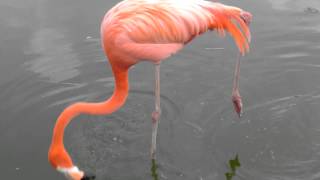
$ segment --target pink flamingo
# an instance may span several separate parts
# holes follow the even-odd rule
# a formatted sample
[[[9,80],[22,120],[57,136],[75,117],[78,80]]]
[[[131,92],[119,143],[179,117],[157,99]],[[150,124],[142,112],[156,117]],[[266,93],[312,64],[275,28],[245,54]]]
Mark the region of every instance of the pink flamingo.
[[[69,180],[87,180],[96,178],[86,174],[73,164],[72,160],[64,146],[63,140],[65,128],[74,117],[80,114],[105,115],[113,113],[121,107],[125,102],[128,95],[129,88],[128,79],[128,71],[131,66],[143,60],[149,61],[155,64],[155,109],[152,115],[152,134],[151,159],[155,159],[157,129],[161,112],[160,105],[160,62],[175,53],[194,38],[199,35],[209,30],[215,30],[223,36],[226,29],[233,37],[238,48],[242,55],[249,51],[250,33],[249,27],[252,17],[250,13],[236,7],[224,5],[219,3],[202,0],[124,0],[113,7],[104,17],[101,27],[102,45],[111,65],[115,81],[115,87],[113,95],[104,102],[94,103],[79,102],[71,105],[64,110],[58,118],[53,133],[52,143],[49,150],[48,157],[49,161],[54,168],[65,175]],[[238,85],[240,58],[238,58],[234,77],[234,87],[232,93],[232,99],[235,110],[239,115],[241,114],[242,106]]]

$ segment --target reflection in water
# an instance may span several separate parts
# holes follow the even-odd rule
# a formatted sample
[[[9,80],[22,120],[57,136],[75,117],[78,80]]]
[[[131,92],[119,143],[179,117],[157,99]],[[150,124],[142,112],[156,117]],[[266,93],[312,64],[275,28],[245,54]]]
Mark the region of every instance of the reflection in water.
[[[153,158],[151,164],[152,162],[151,170],[151,175],[153,179],[154,180],[158,180],[158,175],[157,171],[158,167],[156,163],[156,160],[154,159]]]
[[[229,165],[230,171],[226,173],[225,172],[226,180],[232,180],[235,175],[236,177],[236,173],[237,167],[238,169],[241,165],[237,154],[234,159],[230,159],[229,162],[228,167]]]
[[[29,52],[26,53],[35,57],[32,61],[25,62],[26,69],[36,73],[50,82],[59,82],[70,79],[79,75],[79,70],[75,69],[81,65],[76,53],[73,52],[72,44],[64,41],[64,35],[56,30],[50,29],[41,29],[34,33],[34,39],[31,40]]]

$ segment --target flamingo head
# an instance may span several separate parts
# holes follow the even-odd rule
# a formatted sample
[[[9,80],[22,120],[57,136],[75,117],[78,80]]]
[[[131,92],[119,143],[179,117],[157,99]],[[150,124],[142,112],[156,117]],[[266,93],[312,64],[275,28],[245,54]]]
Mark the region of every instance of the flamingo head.
[[[244,11],[242,11],[240,15],[240,16],[244,22],[248,25],[250,25],[250,24],[252,21],[252,14],[248,12]]]
[[[90,175],[86,174],[82,171],[77,168],[79,167],[74,166],[70,168],[64,168],[58,167],[57,170],[63,174],[64,174],[67,179],[70,180],[94,180],[95,178],[95,176],[94,175]]]
[[[243,106],[241,97],[239,93],[236,93],[232,95],[232,100],[234,108],[234,109],[238,115],[240,119],[241,115],[242,117],[242,106]]]
[[[94,180],[95,176],[94,175],[90,175],[81,171],[78,167],[73,165],[72,161],[68,153],[65,149],[63,145],[57,145],[53,143],[50,147],[48,155],[48,159],[50,163],[57,171],[61,173],[69,180]]]

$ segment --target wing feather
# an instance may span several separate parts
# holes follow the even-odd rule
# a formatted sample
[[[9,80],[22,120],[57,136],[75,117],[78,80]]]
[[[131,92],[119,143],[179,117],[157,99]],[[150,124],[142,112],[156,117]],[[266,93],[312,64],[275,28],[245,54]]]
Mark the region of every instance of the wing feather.
[[[239,50],[242,54],[249,51],[250,31],[248,26],[241,18],[241,13],[244,10],[231,6],[227,6],[219,3],[202,0],[125,0],[117,5],[107,13],[103,22],[103,31],[117,31],[109,38],[115,40],[120,34],[128,37],[127,39],[134,43],[147,44],[185,44],[192,40],[195,37],[209,30],[216,30],[220,35],[224,35],[226,31],[230,33],[234,39]]]

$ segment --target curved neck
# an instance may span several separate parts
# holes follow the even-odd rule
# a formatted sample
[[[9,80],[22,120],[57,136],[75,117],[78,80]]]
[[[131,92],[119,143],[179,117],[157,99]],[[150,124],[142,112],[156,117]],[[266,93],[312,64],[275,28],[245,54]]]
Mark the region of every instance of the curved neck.
[[[84,114],[101,115],[110,114],[115,111],[119,109],[125,102],[128,95],[129,88],[128,77],[128,68],[119,68],[113,66],[112,68],[115,79],[115,86],[113,94],[110,98],[103,102],[95,103],[91,103],[79,102],[69,106],[64,110],[58,118],[53,133],[52,143],[49,152],[49,159],[51,163],[55,166],[73,166],[71,159],[68,154],[65,150],[63,141],[65,129],[72,119],[76,116],[80,114]]]

